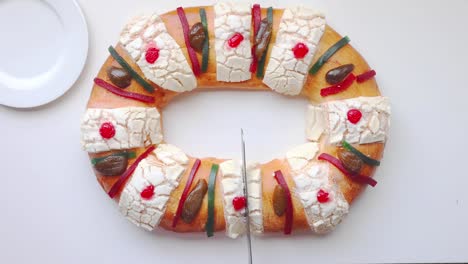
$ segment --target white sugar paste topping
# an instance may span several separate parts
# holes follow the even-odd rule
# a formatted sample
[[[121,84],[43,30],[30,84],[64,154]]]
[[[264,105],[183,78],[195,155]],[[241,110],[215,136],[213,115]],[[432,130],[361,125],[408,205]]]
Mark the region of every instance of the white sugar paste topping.
[[[303,205],[308,223],[313,231],[317,233],[325,233],[334,229],[341,221],[348,212],[349,206],[342,193],[334,181],[334,175],[330,175],[331,171],[328,164],[321,162],[311,162],[303,171],[297,174],[293,174],[293,178],[295,183],[295,193]],[[317,199],[317,194],[320,189],[330,194],[328,202],[320,203]]]
[[[154,151],[158,159],[167,165],[171,165],[178,164],[186,165],[189,161],[189,160],[186,154],[180,149],[173,145],[169,144],[160,144],[155,151]]]
[[[324,32],[326,23],[324,15],[320,12],[302,7],[296,7],[294,8],[285,9],[280,24],[278,32],[271,53],[263,82],[272,89],[279,93],[290,95],[296,95],[300,93],[305,83],[310,66],[320,40]],[[296,59],[292,50],[298,43],[302,43],[306,45],[309,50],[305,57],[301,59]]]
[[[161,142],[162,138],[160,115],[156,108],[136,107],[126,107],[122,108],[108,109],[89,108],[82,118],[81,125],[81,144],[83,149],[88,152],[93,153],[102,152],[112,150],[120,150],[147,146],[153,144],[157,144]],[[109,139],[105,139],[101,136],[99,131],[102,124],[107,122],[111,123],[115,129],[115,135]]]
[[[237,211],[234,209],[232,201],[236,197],[244,197],[244,190],[243,181],[241,173],[241,168],[239,162],[233,160],[229,160],[220,164],[220,170],[222,174],[222,180],[224,212],[226,224],[226,235],[229,237],[234,239],[242,235],[246,232],[246,220],[244,216],[245,212],[245,209]]]
[[[215,18],[214,21],[215,45],[217,72],[217,80],[227,82],[239,82],[251,79],[250,66],[252,60],[250,36],[251,24],[251,8],[249,4],[237,3],[220,2],[214,5]],[[228,45],[228,40],[236,33],[241,33],[244,39],[237,47],[233,48]]]
[[[359,97],[350,99],[327,102],[322,104],[327,113],[327,122],[329,137],[330,144],[338,144],[344,139],[350,143],[357,143],[364,144],[385,141],[390,124],[390,105],[388,97]],[[348,121],[347,114],[350,109],[357,109],[362,113],[362,117],[356,125]]]
[[[306,136],[308,140],[312,141],[317,142],[325,131],[327,126],[326,122],[325,113],[324,109],[320,107],[311,105],[308,105],[306,115]]]
[[[172,192],[178,185],[181,177],[186,169],[187,162],[183,163],[179,162],[170,163],[170,164],[156,160],[156,150],[150,156],[139,163],[135,171],[123,190],[119,202],[119,210],[124,215],[133,223],[150,231],[154,229],[159,223],[166,210],[167,203]],[[149,199],[145,199],[141,197],[141,192],[150,185],[154,185],[154,195]],[[178,154],[179,150],[173,152]]]
[[[264,232],[263,223],[263,213],[262,194],[262,190],[261,171],[258,164],[249,164],[247,167],[247,172],[248,192],[249,196],[248,198],[248,202],[250,221],[250,228],[252,233],[260,234]]]
[[[189,64],[180,47],[177,43],[169,34],[162,19],[158,15],[154,14],[150,16],[141,16],[134,19],[125,27],[120,36],[120,42],[143,72],[146,78],[163,88],[172,91],[181,92],[193,90],[197,85],[196,79]],[[159,58],[152,64],[147,62],[145,57],[146,51],[150,46],[159,49]]]
[[[313,159],[314,159],[319,149],[319,147],[318,143],[313,142],[309,142],[295,147],[290,150],[286,153],[286,158],[288,162],[289,165],[293,171],[298,171],[302,169]]]

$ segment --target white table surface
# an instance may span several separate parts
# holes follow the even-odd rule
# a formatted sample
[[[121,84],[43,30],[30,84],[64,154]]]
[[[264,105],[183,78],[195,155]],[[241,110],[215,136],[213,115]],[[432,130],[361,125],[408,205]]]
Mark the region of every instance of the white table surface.
[[[378,72],[377,78],[383,94],[392,98],[393,111],[391,131],[383,162],[375,177],[379,182],[376,188],[367,190],[352,206],[349,215],[334,233],[321,237],[306,235],[286,237],[279,236],[253,239],[254,263],[280,263],[468,261],[468,176],[467,161],[468,141],[467,80],[468,38],[466,33],[468,1],[345,1],[309,1],[289,0],[290,4],[299,3],[320,7],[327,12],[329,24],[352,38],[352,43]],[[117,207],[99,187],[88,160],[79,143],[79,122],[91,89],[93,77],[107,56],[107,45],[114,44],[123,25],[131,16],[152,11],[164,12],[178,7],[212,3],[212,1],[100,0],[79,0],[89,25],[90,46],[87,66],[75,86],[59,100],[42,107],[29,110],[17,110],[0,106],[0,176],[2,180],[0,191],[0,263],[11,263],[246,263],[245,239],[231,240],[218,233],[214,239],[205,239],[204,235],[175,235],[167,232],[151,233],[138,229],[119,214]],[[191,154],[201,156],[239,157],[238,127],[242,126],[247,130],[248,158],[261,161],[280,156],[289,148],[304,141],[304,101],[266,93],[218,92],[186,96],[169,106],[164,117],[166,138]],[[280,0],[264,0],[260,4],[284,7]]]

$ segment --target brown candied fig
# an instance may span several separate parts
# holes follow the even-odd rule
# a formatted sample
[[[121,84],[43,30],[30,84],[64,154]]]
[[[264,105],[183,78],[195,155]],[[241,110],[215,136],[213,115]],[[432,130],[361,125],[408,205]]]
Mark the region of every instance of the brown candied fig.
[[[126,171],[128,163],[127,157],[123,156],[108,156],[101,161],[94,165],[95,170],[99,173],[105,176],[118,176],[122,174]]]
[[[286,195],[284,190],[280,185],[276,185],[274,190],[273,197],[273,205],[274,211],[277,216],[281,216],[285,213],[286,205]]]
[[[199,23],[194,24],[191,29],[189,34],[189,38],[190,46],[197,52],[202,52],[204,42],[205,42],[206,37],[205,32],[203,26],[201,22],[197,22]]]
[[[352,64],[347,64],[334,68],[327,72],[326,76],[326,80],[328,83],[333,85],[342,82],[354,69],[354,65]]]
[[[203,199],[206,193],[208,188],[207,183],[205,179],[199,179],[196,185],[192,191],[191,191],[186,200],[184,204],[181,216],[182,220],[186,223],[191,223],[194,219],[198,213],[201,207]]]
[[[110,66],[107,70],[107,75],[111,82],[118,87],[123,89],[128,87],[131,83],[132,78],[130,74],[125,70],[121,68],[113,66]]]
[[[272,24],[268,22],[266,18],[261,21],[261,23],[259,29],[255,38],[255,53],[257,57],[257,58],[261,58],[266,50],[266,49],[271,38],[272,32]]]
[[[342,148],[339,148],[337,152],[338,157],[342,163],[345,168],[346,169],[350,172],[354,174],[357,174],[361,170],[363,163],[362,161],[357,155]]]

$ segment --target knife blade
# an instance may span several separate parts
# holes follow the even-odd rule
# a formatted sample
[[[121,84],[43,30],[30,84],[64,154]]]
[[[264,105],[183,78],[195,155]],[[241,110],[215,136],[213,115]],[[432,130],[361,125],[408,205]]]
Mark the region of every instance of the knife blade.
[[[249,207],[248,196],[249,198],[248,187],[247,175],[246,162],[245,146],[244,133],[242,127],[241,129],[241,141],[242,163],[242,173],[244,185],[244,194],[246,199],[245,214],[247,228],[246,229],[246,234],[248,250],[248,264],[252,264],[252,252],[251,241],[250,224]]]

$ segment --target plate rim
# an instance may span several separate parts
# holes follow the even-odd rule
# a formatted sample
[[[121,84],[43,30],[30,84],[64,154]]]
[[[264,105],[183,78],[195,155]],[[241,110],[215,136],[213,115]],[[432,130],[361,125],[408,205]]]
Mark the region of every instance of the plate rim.
[[[88,26],[83,12],[80,6],[76,0],[67,1],[59,0],[41,0],[43,3],[52,7],[62,21],[65,32],[65,38],[63,54],[50,69],[54,71],[53,76],[48,81],[43,83],[32,89],[19,90],[9,88],[7,83],[3,83],[0,87],[0,105],[16,108],[31,108],[41,106],[49,103],[57,99],[73,87],[83,71],[88,57],[89,45],[89,35]],[[71,56],[74,60],[74,63],[66,63]]]

